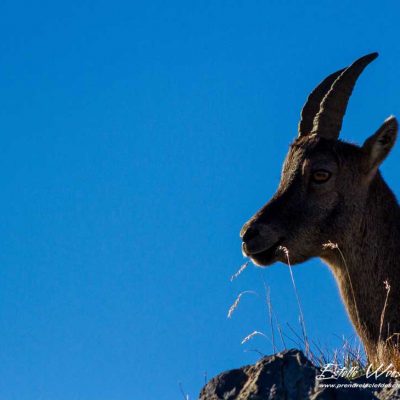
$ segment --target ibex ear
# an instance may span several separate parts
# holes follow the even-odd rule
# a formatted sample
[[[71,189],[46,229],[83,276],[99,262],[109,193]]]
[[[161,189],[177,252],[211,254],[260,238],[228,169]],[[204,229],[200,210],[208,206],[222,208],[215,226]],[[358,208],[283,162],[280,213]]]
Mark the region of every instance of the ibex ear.
[[[398,127],[398,123],[395,117],[392,116],[387,119],[377,131],[365,141],[362,147],[365,153],[367,158],[366,163],[366,168],[367,172],[371,172],[376,171],[379,166],[389,153],[393,146],[395,142],[397,135]]]

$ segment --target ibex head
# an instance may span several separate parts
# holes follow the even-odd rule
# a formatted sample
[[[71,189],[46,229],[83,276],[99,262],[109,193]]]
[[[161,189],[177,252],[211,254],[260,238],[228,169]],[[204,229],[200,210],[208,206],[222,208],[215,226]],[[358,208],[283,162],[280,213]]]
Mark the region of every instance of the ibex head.
[[[365,141],[362,147],[343,142],[338,139],[347,104],[357,79],[366,66],[377,57],[377,52],[360,58],[349,67],[331,74],[312,91],[303,108],[298,128],[298,136],[291,146],[284,162],[279,186],[274,197],[244,225],[241,231],[243,253],[259,265],[269,265],[277,261],[286,262],[286,257],[279,248],[283,246],[289,249],[291,263],[300,263],[312,257],[321,256],[323,251],[322,245],[329,241],[339,243],[354,221],[354,216],[359,215],[368,199],[369,189],[376,179],[380,179],[378,168],[390,151],[396,139],[398,125],[395,117],[389,117],[377,131]]]

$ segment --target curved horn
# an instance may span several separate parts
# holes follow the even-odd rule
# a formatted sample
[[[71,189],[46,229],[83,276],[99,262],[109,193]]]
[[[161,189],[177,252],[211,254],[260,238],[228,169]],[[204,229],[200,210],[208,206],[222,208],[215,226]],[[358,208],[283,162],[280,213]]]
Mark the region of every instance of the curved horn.
[[[330,89],[334,82],[345,69],[345,68],[330,75],[326,78],[311,92],[306,101],[301,112],[301,117],[298,126],[298,137],[304,136],[308,135],[312,131],[314,123],[314,119],[320,108],[320,105],[324,97]]]
[[[378,56],[378,53],[371,53],[359,59],[341,73],[339,77],[335,80],[330,89],[321,102],[319,112],[315,115],[312,132],[310,133],[319,135],[328,139],[337,139],[341,130],[342,122],[347,107],[348,101],[358,78],[366,66]]]

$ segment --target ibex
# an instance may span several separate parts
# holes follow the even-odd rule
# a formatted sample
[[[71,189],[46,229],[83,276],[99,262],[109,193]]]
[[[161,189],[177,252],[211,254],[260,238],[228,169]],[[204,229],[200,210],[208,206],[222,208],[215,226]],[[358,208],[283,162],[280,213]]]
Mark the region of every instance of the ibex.
[[[397,120],[391,115],[374,134],[367,139],[361,147],[342,141],[338,138],[349,99],[357,79],[366,66],[377,57],[377,52],[360,58],[351,65],[330,75],[311,92],[302,110],[297,137],[291,145],[283,165],[279,186],[273,198],[253,216],[241,229],[242,252],[258,265],[265,266],[278,262],[297,264],[314,257],[320,257],[331,269],[339,286],[341,295],[351,320],[364,345],[368,359],[374,364],[393,362],[399,367],[397,345],[400,327],[400,209],[394,195],[382,177],[378,167],[389,153],[395,142],[398,128]],[[286,248],[288,254],[283,253],[281,248]]]

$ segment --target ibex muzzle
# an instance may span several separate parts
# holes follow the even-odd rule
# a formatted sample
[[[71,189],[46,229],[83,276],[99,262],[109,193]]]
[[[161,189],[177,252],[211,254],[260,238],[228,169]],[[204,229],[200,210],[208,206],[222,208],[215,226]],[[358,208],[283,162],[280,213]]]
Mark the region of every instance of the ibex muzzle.
[[[286,199],[287,196],[281,195],[277,195],[269,202],[254,216],[243,226],[240,234],[243,240],[242,247],[242,251],[245,256],[249,256],[258,265],[267,265],[277,261],[282,252],[279,249],[284,240],[284,232],[280,227],[285,219],[285,215],[288,211],[287,203],[289,203],[289,199]]]

